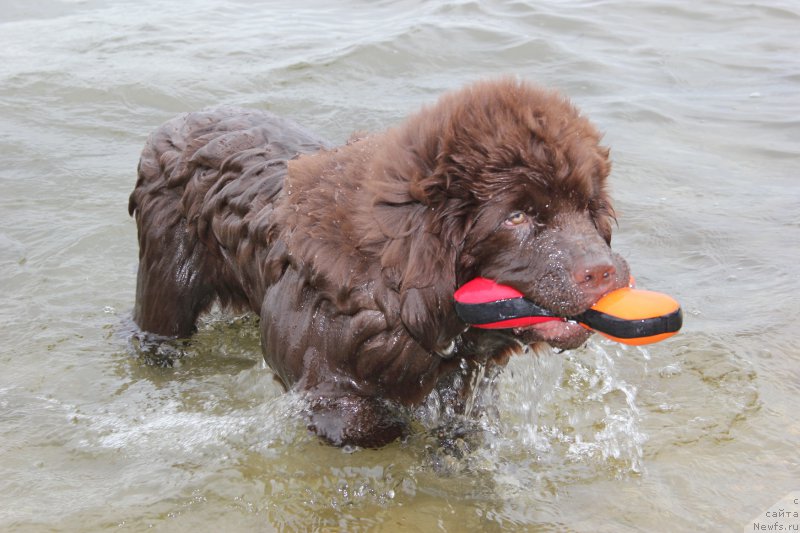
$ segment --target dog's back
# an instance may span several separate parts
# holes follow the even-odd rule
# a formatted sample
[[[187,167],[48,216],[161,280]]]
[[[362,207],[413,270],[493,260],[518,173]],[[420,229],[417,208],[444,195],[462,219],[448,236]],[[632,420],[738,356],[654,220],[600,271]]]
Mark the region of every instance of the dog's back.
[[[257,246],[255,241],[267,239],[272,205],[281,192],[286,172],[286,162],[300,154],[315,152],[330,145],[293,122],[262,111],[224,107],[216,109],[180,115],[162,125],[148,138],[139,162],[137,183],[129,202],[129,212],[136,217],[140,250],[134,319],[143,330],[162,335],[184,337],[193,333],[197,316],[218,299],[223,305],[258,310],[264,289],[259,271],[242,269],[237,265],[257,265],[255,254],[262,253],[268,246]]]

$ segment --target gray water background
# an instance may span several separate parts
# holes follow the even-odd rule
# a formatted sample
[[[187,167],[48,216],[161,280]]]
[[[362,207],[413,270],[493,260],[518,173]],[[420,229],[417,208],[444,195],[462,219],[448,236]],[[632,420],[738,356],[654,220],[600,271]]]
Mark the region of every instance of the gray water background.
[[[787,1],[476,1],[324,2],[4,0],[0,4],[0,529],[6,531],[103,531],[112,529],[185,531],[358,530],[381,531],[736,531],[790,491],[800,490],[800,351],[795,340],[800,320],[800,186],[797,179],[800,131],[800,3]],[[604,132],[614,160],[612,187],[620,220],[613,246],[628,258],[640,286],[671,293],[681,301],[687,317],[681,335],[641,350],[595,339],[581,351],[515,359],[501,379],[496,418],[485,420],[485,446],[461,458],[442,452],[428,430],[441,419],[435,397],[430,399],[411,438],[383,449],[349,452],[322,446],[298,423],[296,398],[282,393],[262,363],[254,319],[216,314],[206,321],[179,364],[170,369],[148,365],[128,343],[137,256],[134,224],[125,209],[145,135],[176,113],[222,103],[255,107],[286,115],[341,143],[354,131],[384,129],[449,89],[480,78],[509,74],[563,90]]]

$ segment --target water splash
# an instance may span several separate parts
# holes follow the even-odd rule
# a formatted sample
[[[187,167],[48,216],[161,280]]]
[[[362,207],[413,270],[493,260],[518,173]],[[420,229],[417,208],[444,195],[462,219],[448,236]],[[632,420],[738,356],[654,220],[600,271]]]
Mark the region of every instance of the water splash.
[[[569,464],[583,466],[595,474],[605,471],[616,477],[642,472],[643,466],[643,444],[647,439],[641,428],[642,413],[637,404],[637,387],[626,381],[624,373],[617,365],[617,360],[628,348],[602,341],[590,341],[584,348],[564,355],[543,354],[535,355],[531,361],[514,361],[508,384],[504,388],[507,406],[520,406],[511,413],[510,437],[517,436],[522,444],[536,451],[540,461],[554,467],[554,475]]]
[[[643,445],[647,438],[641,427],[643,414],[637,403],[637,388],[626,379],[626,368],[620,368],[616,361],[623,355],[629,357],[633,351],[646,362],[647,355],[642,348],[630,348],[603,341],[591,341],[583,349],[562,354],[545,351],[538,353],[528,350],[513,358],[503,372],[481,370],[475,376],[475,392],[465,403],[464,413],[455,413],[446,403],[447,390],[433,392],[415,414],[427,432],[428,462],[434,468],[451,474],[480,471],[491,472],[499,484],[521,485],[527,480],[537,484],[591,478],[598,476],[623,477],[643,472]],[[509,475],[506,467],[517,469],[521,461],[530,468],[530,473]],[[452,385],[455,389],[462,384],[464,377],[456,377]]]

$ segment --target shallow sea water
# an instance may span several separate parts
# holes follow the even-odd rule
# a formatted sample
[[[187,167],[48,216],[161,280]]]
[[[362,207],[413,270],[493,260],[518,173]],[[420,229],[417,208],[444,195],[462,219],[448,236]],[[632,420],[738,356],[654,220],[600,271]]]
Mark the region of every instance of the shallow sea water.
[[[800,131],[800,6],[794,2],[585,1],[271,2],[36,0],[24,3],[0,0],[0,507],[0,529],[7,531],[101,531],[110,529],[188,531],[332,531],[738,531],[789,492],[800,490],[800,352],[793,338],[800,320],[800,185],[797,179]],[[408,440],[379,450],[339,450],[319,444],[298,421],[299,400],[282,392],[261,360],[255,319],[212,314],[173,368],[150,365],[132,346],[130,323],[137,256],[134,224],[125,211],[145,135],[176,113],[222,103],[258,107],[289,116],[340,143],[354,131],[386,128],[445,91],[477,79],[509,73],[563,90],[604,132],[614,160],[612,187],[620,220],[613,244],[630,261],[639,285],[679,297],[687,316],[682,334],[642,350],[595,339],[579,351],[521,356],[499,378],[494,408],[481,422],[481,445],[467,452],[440,449],[432,428],[443,418],[435,396],[419,411],[419,424]]]

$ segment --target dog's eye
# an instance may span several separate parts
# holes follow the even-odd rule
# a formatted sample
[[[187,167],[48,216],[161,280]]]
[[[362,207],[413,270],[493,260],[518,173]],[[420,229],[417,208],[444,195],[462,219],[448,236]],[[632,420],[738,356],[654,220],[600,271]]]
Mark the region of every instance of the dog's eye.
[[[520,211],[513,212],[505,219],[504,224],[508,226],[517,226],[527,221],[527,216],[524,212]]]

